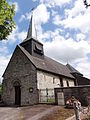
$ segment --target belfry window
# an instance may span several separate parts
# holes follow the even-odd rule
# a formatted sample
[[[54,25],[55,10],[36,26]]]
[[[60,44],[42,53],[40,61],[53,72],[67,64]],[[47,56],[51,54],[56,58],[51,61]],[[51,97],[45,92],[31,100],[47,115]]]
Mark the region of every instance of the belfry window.
[[[35,45],[34,52],[39,53],[37,54],[43,55],[43,51],[41,46],[37,45]]]

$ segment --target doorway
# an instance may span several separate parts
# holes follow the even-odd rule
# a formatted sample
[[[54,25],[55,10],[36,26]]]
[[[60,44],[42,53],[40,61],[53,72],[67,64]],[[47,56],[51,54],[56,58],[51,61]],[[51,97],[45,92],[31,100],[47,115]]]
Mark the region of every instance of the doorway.
[[[15,86],[15,105],[20,105],[21,103],[21,90],[20,86]]]

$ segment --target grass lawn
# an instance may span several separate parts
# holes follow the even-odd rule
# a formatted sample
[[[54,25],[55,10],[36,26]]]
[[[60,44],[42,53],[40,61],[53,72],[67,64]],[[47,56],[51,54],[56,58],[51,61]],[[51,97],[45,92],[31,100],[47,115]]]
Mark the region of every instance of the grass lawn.
[[[65,120],[65,119],[74,115],[74,110],[73,109],[69,109],[62,107],[59,108],[61,109],[58,109],[47,115],[41,118],[40,120]]]

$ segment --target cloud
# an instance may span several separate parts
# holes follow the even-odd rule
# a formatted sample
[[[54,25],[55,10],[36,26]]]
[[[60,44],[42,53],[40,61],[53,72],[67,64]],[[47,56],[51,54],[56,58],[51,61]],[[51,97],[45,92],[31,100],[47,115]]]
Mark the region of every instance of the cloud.
[[[43,33],[43,35],[42,40],[46,40],[47,41],[43,41],[45,50],[45,54],[48,56],[50,56],[50,57],[55,59],[59,61],[63,61],[61,62],[66,63],[67,61],[70,62],[74,63],[75,62],[81,62],[79,61],[83,59],[88,55],[86,54],[90,53],[90,44],[86,41],[82,39],[83,40],[77,41],[76,41],[71,38],[69,38],[65,40],[65,38],[64,37],[60,35],[60,30],[58,29],[53,32],[51,31],[47,31],[46,33]],[[49,41],[47,40],[48,38],[49,40]]]
[[[50,17],[50,12],[48,12],[47,8],[44,4],[40,4],[34,11],[34,17],[35,23],[37,34],[37,38],[40,39],[41,39],[41,35],[43,35],[43,29],[41,25],[47,23],[49,21]]]
[[[17,37],[17,39],[21,42],[26,38],[27,32],[25,31],[20,31],[22,32],[18,32]]]
[[[84,59],[77,64],[76,69],[82,73],[84,74],[84,76],[90,79],[90,62],[87,57],[86,59]]]
[[[19,11],[19,7],[18,2],[9,2],[10,5],[14,4],[15,6],[15,12],[18,12]]]
[[[72,0],[52,0],[54,1],[50,0],[40,0],[40,2],[46,4],[46,6],[51,7],[49,8],[59,6],[61,7],[62,5],[70,3]]]
[[[19,6],[17,2],[12,3],[15,4],[15,12],[18,12],[19,10]]]
[[[50,17],[50,13],[48,12],[47,7],[43,4],[39,4],[41,5],[38,5],[36,9],[35,9],[33,14],[34,20],[36,25],[39,25],[47,23]],[[31,16],[31,11],[30,13],[26,13],[26,19],[30,20]]]
[[[67,9],[65,10],[65,14],[64,19],[61,20],[61,17],[58,13],[55,17],[54,19],[53,17],[53,23],[57,25],[61,25],[64,26],[65,30],[67,28],[72,29],[79,30],[83,33],[88,33],[90,30],[90,25],[89,27],[90,21],[90,8],[86,9],[84,5],[82,0],[78,0],[74,3],[74,7],[72,8]]]
[[[81,14],[80,14],[74,18],[68,18],[62,21],[60,24],[64,25],[65,28],[76,29],[77,30],[78,29],[83,33],[87,33],[90,29],[90,25],[89,27],[90,21],[90,13],[88,13],[83,15]]]
[[[1,41],[0,48],[0,82],[2,80],[2,76],[7,65],[9,61],[10,57],[10,55],[8,55],[8,47],[2,42]]]
[[[53,18],[53,22],[55,25],[59,25],[60,23],[61,20],[62,22],[61,17],[59,14],[56,14]]]
[[[77,0],[74,2],[74,6],[70,9],[66,9],[65,11],[65,15],[69,17],[74,17],[78,15],[82,12],[82,13],[86,11],[86,9],[84,5],[83,0]]]
[[[54,16],[53,19],[53,23],[59,27],[62,25],[64,28],[65,30],[67,28],[77,30],[75,31],[79,30],[83,33],[88,33],[90,30],[90,25],[89,27],[90,21],[90,6],[87,10],[84,5],[83,0],[77,0],[74,2],[74,6],[72,8],[66,9],[65,8],[64,15],[59,15],[59,13]]]
[[[0,47],[0,54],[3,53],[4,55],[8,53],[8,49],[7,46],[2,45],[2,47]]]
[[[45,45],[45,52],[47,55],[56,59],[59,61],[68,62],[69,61],[70,62],[74,62],[78,60],[80,61],[82,59],[87,55],[87,50],[84,46],[84,45],[83,41],[81,44],[83,44],[83,47],[79,46],[80,43],[76,43],[71,41],[72,40],[69,40],[65,41],[59,41],[47,42]]]
[[[36,24],[43,24],[47,23],[50,17],[50,13],[48,12],[47,8],[44,4],[40,4],[35,10],[34,13]]]
[[[26,37],[27,32],[25,31],[19,31],[19,29],[17,25],[15,29],[14,28],[12,32],[8,37],[8,41],[6,41],[10,44],[14,44],[16,42],[21,43],[19,42],[23,41]]]
[[[21,15],[20,20],[19,18],[19,22],[21,22],[25,19],[25,15]]]
[[[6,56],[0,55],[0,82],[2,80],[2,76],[6,68],[6,66],[7,66],[10,59],[10,55],[8,56],[9,55]]]
[[[77,41],[85,40],[86,38],[85,34],[80,33],[79,32],[76,36]]]
[[[52,9],[51,12],[52,16],[56,16],[58,13],[59,12]]]

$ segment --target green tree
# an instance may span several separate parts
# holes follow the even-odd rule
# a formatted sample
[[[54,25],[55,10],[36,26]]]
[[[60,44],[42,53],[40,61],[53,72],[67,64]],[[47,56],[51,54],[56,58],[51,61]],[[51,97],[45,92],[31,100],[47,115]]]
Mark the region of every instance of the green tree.
[[[13,28],[15,28],[15,23],[13,17],[14,19],[15,11],[15,5],[9,5],[7,2],[7,0],[0,0],[0,40],[7,39],[9,34],[12,32]]]

